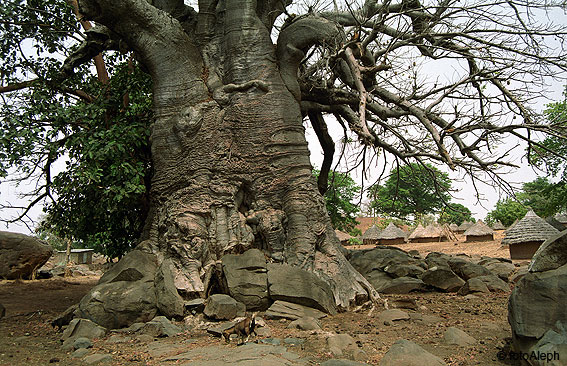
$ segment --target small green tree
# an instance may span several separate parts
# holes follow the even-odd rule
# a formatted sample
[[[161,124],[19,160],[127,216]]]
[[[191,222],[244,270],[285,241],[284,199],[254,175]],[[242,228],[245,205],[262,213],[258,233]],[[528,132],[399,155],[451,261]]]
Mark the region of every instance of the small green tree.
[[[350,176],[350,174],[333,171],[329,171],[328,188],[324,196],[327,210],[332,222],[333,228],[347,232],[352,232],[357,224],[356,218],[361,209],[353,203],[354,199],[360,194],[361,189]],[[312,174],[317,178],[319,175],[320,171],[315,169]]]
[[[555,184],[548,181],[547,177],[537,177],[534,181],[523,184],[522,191],[517,196],[518,201],[527,207],[530,207],[537,214],[541,217],[546,217],[551,216],[561,211],[566,209],[567,201],[566,197],[567,193],[567,185],[563,181]]]
[[[449,191],[451,187],[451,182],[447,173],[442,172],[433,166],[429,164],[422,165],[417,163],[410,164],[396,167],[391,171],[389,176],[384,185],[376,185],[370,188],[369,195],[374,198],[370,205],[380,214],[384,214],[401,219],[407,219],[412,216],[417,219],[423,215],[437,213],[446,205],[450,198]]]
[[[462,204],[456,203],[450,203],[445,207],[444,207],[441,213],[440,217],[438,221],[441,223],[445,223],[449,224],[453,223],[457,225],[461,225],[465,221],[473,221],[472,214],[470,210]]]
[[[524,205],[517,201],[512,198],[506,198],[508,199],[499,200],[496,204],[495,208],[487,214],[485,221],[490,225],[491,225],[497,221],[500,221],[503,225],[508,226],[514,223],[514,221],[518,220],[524,217],[528,210]]]

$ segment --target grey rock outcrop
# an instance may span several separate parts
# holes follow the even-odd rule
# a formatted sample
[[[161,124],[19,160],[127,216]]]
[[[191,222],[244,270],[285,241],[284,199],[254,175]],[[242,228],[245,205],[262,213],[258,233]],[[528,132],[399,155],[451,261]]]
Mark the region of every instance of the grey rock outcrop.
[[[459,295],[467,295],[473,293],[486,293],[490,292],[490,291],[485,283],[481,280],[477,278],[470,278],[461,288],[458,292]]]
[[[466,333],[462,330],[454,327],[449,327],[445,332],[443,337],[445,343],[450,345],[469,346],[477,343],[476,339]]]
[[[382,359],[379,365],[382,366],[446,366],[446,363],[440,358],[428,352],[418,345],[410,341],[401,339],[397,341],[387,352]]]
[[[89,319],[106,328],[111,329],[126,327],[137,322],[146,322],[154,318],[158,311],[156,295],[156,290],[154,284],[157,268],[157,260],[155,255],[136,249],[127,254],[114,266],[101,277],[98,285],[93,288],[80,300],[78,311],[74,314],[81,318]]]
[[[425,284],[429,285],[446,292],[455,292],[459,290],[466,282],[458,276],[448,267],[440,266],[442,267],[435,266],[428,269],[423,275],[421,279]]]
[[[9,279],[29,279],[37,269],[47,262],[53,252],[53,248],[45,242],[34,237],[18,233],[0,231],[0,278]]]
[[[159,312],[169,318],[181,318],[184,314],[184,300],[179,294],[174,284],[174,274],[175,266],[172,260],[166,259],[161,263],[160,267],[156,271],[154,283],[156,295],[156,304]]]
[[[208,317],[212,319],[219,320],[229,320],[233,319],[238,316],[244,316],[246,309],[245,305],[242,303],[237,301],[228,295],[222,294],[212,294],[207,300],[206,305],[204,310],[204,314]]]
[[[286,319],[295,320],[301,318],[308,317],[312,317],[318,319],[328,316],[325,313],[319,310],[308,307],[298,304],[291,303],[284,301],[275,301],[265,313],[266,318],[281,319]]]
[[[222,257],[222,266],[224,275],[226,279],[230,295],[236,300],[245,304],[247,310],[266,310],[270,303],[268,296],[268,280],[266,260],[264,255],[259,249],[251,249],[240,255],[226,255]]]
[[[329,285],[313,273],[287,265],[281,264],[268,264],[268,289],[270,298],[274,300],[281,300],[298,304],[317,309],[332,315],[337,313],[333,295]]]
[[[87,338],[90,340],[103,337],[107,334],[107,330],[91,321],[86,319],[73,319],[63,333],[61,337],[61,340],[63,343],[62,347],[69,350],[74,349],[74,342],[79,338]]]
[[[556,269],[566,264],[567,264],[567,229],[561,232],[552,236],[543,243],[536,252],[530,264],[529,269],[530,272],[542,272]]]

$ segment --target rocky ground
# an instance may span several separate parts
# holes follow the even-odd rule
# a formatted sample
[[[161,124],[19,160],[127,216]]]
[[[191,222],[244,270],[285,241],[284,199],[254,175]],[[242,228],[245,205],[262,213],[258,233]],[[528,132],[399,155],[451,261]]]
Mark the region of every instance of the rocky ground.
[[[305,331],[287,328],[291,320],[265,320],[267,327],[249,340],[260,343],[236,347],[235,341],[229,344],[198,327],[203,320],[199,317],[176,323],[184,333],[172,337],[156,338],[146,335],[112,333],[93,341],[94,345],[78,357],[70,351],[64,351],[60,345],[61,334],[50,326],[49,321],[56,315],[78,301],[96,282],[97,278],[92,275],[68,279],[58,278],[28,281],[0,281],[0,303],[6,307],[6,316],[0,320],[0,365],[45,365],[49,363],[65,365],[82,365],[102,359],[113,365],[224,365],[229,359],[242,365],[319,365],[330,359],[354,359],[372,365],[378,365],[392,345],[399,339],[411,340],[445,361],[447,365],[506,365],[510,362],[498,360],[498,352],[507,347],[511,330],[507,322],[507,300],[510,293],[494,293],[464,296],[434,292],[384,296],[392,307],[403,307],[396,312],[383,312],[384,308],[365,309],[357,313],[342,313],[335,316],[321,319],[322,331]],[[506,256],[506,251],[499,252],[499,242],[485,243],[441,243],[400,246],[405,250],[417,249],[424,254],[430,251],[444,251],[457,247],[459,253],[483,247],[480,254],[494,256]],[[461,345],[449,344],[445,334],[452,326],[464,331],[475,339],[457,338]],[[346,335],[339,346],[334,345],[337,334]]]

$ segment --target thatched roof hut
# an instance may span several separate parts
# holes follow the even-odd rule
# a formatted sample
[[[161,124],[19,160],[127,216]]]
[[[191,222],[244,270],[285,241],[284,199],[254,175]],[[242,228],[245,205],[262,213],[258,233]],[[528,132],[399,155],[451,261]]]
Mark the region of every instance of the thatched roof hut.
[[[492,227],[493,230],[504,230],[506,229],[504,225],[502,224],[500,220],[499,220],[493,224]]]
[[[483,221],[479,220],[477,222],[464,232],[466,238],[465,242],[471,242],[490,241],[494,240],[494,231],[487,225]]]
[[[376,225],[372,225],[371,227],[366,230],[362,236],[364,246],[365,245],[374,245],[378,244],[379,238],[378,238],[381,232],[381,231]]]
[[[408,237],[408,241],[412,242],[413,240],[414,239],[418,237],[424,229],[424,227],[420,224],[418,224],[410,233]]]
[[[502,245],[509,245],[510,255],[512,259],[530,259],[544,241],[551,236],[559,232],[557,229],[535,214],[531,209],[524,217],[506,231],[505,237],[502,241]]]
[[[378,237],[379,241],[379,244],[384,245],[388,245],[401,244],[405,243],[406,239],[406,233],[391,222],[380,234]]]
[[[449,225],[449,229],[454,232],[457,232],[458,230],[458,225],[454,223],[452,223]]]
[[[351,235],[343,231],[337,230],[335,230],[336,235],[338,239],[342,245],[348,245],[349,242],[351,238]]]
[[[473,223],[468,221],[464,221],[461,225],[460,224],[457,230],[458,233],[463,233],[469,228],[474,225],[473,224]]]
[[[410,242],[435,242],[448,241],[446,234],[444,234],[441,228],[431,224],[418,232],[417,227],[410,237]]]

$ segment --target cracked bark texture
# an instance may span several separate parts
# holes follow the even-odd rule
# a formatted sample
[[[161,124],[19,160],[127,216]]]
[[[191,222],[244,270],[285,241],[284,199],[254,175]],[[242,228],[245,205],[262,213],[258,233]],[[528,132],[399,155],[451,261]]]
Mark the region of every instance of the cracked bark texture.
[[[241,0],[199,1],[200,13],[184,8],[183,1],[136,1],[80,0],[80,11],[87,18],[107,27],[129,46],[149,71],[154,81],[154,105],[156,118],[151,137],[152,154],[155,170],[151,190],[151,207],[143,237],[145,250],[152,250],[160,261],[170,258],[176,265],[174,284],[185,298],[204,296],[211,272],[225,253],[241,253],[250,248],[260,248],[272,262],[285,263],[314,272],[331,285],[338,308],[344,309],[378,295],[372,287],[346,260],[327,215],[323,199],[311,174],[311,167],[300,107],[300,90],[296,79],[299,62],[309,47],[317,42],[332,42],[340,37],[339,29],[328,20],[300,21],[283,29],[276,48],[270,37],[270,26],[282,10],[282,2]]]

